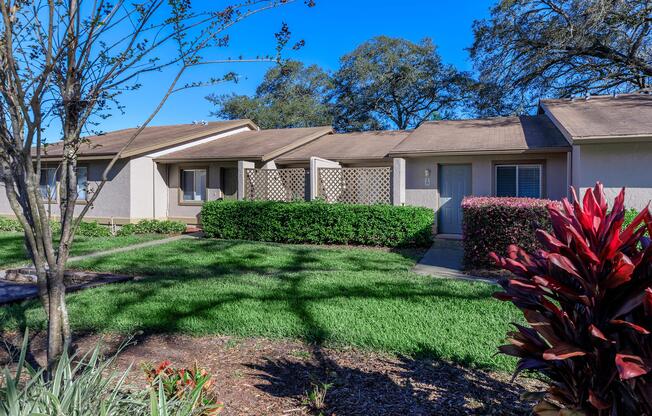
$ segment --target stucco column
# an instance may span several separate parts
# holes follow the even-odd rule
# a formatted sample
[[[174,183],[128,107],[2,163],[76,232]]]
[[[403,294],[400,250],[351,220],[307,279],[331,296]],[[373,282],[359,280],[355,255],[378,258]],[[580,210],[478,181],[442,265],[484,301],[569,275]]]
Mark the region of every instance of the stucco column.
[[[334,161],[329,160],[316,157],[310,157],[310,169],[309,200],[315,200],[318,195],[318,168],[341,168],[340,164]]]
[[[406,196],[406,163],[405,159],[401,158],[393,158],[392,181],[392,204],[396,206],[401,206],[405,204]]]
[[[574,187],[579,196],[581,194],[581,187],[582,183],[581,178],[581,147],[578,145],[572,145],[572,151],[570,161],[570,183],[569,185]]]
[[[255,163],[247,161],[238,161],[238,165],[237,169],[238,173],[237,194],[237,200],[245,200],[245,179],[246,181],[245,169],[251,169],[255,168]]]

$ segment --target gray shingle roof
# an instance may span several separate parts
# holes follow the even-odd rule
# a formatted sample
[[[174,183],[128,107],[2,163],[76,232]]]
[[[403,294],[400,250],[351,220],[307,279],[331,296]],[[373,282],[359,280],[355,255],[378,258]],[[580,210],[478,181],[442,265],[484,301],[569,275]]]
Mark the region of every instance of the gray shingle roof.
[[[269,160],[332,132],[332,127],[301,128],[275,129],[243,132],[164,155],[155,160],[159,161],[182,161],[205,160]]]
[[[341,134],[329,134],[286,154],[278,158],[279,163],[300,162],[308,161],[310,157],[314,156],[328,159],[341,161],[350,160],[363,160],[368,159],[375,160],[385,158],[392,149],[411,133],[408,131],[374,131],[370,132],[361,132]]]
[[[421,154],[453,154],[542,151],[565,151],[569,149],[569,144],[561,133],[545,115],[529,116],[500,117],[484,119],[454,120],[435,121],[424,123],[392,150],[389,154],[396,155]]]
[[[144,129],[129,146],[121,157],[127,157],[139,154],[147,153],[200,139],[246,126],[253,128],[258,128],[251,120],[237,120],[213,122],[205,124],[185,124],[162,126],[149,126]],[[114,156],[131,138],[138,128],[131,128],[111,132],[101,135],[86,137],[87,141],[80,146],[79,153],[80,157],[91,157]],[[61,157],[63,149],[62,141],[47,146],[44,153],[44,157],[49,158]]]
[[[597,96],[584,99],[542,100],[540,104],[541,109],[551,115],[566,133],[575,142],[587,141],[592,139],[609,138],[624,138],[638,136],[652,136],[652,94],[626,94],[614,96]]]

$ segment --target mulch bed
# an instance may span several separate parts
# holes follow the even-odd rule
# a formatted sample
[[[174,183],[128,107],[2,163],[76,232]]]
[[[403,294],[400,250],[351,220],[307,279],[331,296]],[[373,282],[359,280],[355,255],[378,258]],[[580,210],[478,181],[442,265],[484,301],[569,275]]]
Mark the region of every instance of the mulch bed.
[[[213,374],[219,398],[226,404],[222,415],[480,415],[527,415],[532,404],[520,399],[522,392],[542,390],[542,384],[534,379],[520,378],[511,384],[509,374],[469,369],[439,361],[387,355],[349,349],[342,350],[312,346],[301,342],[252,338],[244,339],[220,336],[198,338],[178,335],[141,335],[119,355],[118,366],[124,370],[131,362],[136,364],[131,376],[133,383],[145,383],[137,365],[145,361],[157,362],[170,359],[174,366],[192,366],[195,361]],[[309,392],[322,383],[332,384],[326,393],[324,409],[316,409],[306,400]],[[40,334],[32,339],[32,350],[38,360],[43,361],[44,339]],[[76,341],[80,350],[91,348],[98,339],[98,335],[84,335]],[[124,341],[124,336],[103,336],[109,353]],[[0,351],[0,362],[6,363],[9,355]],[[11,342],[16,342],[21,336],[13,334]]]

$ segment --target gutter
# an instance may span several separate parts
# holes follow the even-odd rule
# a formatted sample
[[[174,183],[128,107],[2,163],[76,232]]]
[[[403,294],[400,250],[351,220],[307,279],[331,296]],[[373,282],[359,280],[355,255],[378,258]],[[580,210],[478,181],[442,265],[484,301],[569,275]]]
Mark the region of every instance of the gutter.
[[[572,148],[568,147],[538,148],[534,149],[510,149],[502,150],[498,149],[490,150],[471,150],[467,151],[461,150],[447,150],[439,151],[423,150],[401,151],[395,151],[388,154],[389,157],[412,157],[435,156],[471,156],[494,155],[521,154],[555,153],[567,153],[572,151]]]

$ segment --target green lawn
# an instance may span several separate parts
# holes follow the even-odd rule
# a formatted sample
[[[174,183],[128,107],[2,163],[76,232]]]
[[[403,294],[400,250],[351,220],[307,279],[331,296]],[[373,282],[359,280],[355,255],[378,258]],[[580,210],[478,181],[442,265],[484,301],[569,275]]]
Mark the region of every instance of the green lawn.
[[[424,277],[409,272],[414,260],[400,254],[364,249],[334,249],[234,241],[204,240],[185,240],[154,247],[77,263],[77,268],[154,276],[150,279],[106,286],[69,295],[71,318],[75,330],[128,333],[138,330],[154,332],[181,332],[194,335],[217,334],[279,338],[297,338],[320,344],[334,346],[352,346],[395,353],[435,357],[475,366],[512,370],[514,361],[502,356],[495,356],[496,348],[503,340],[510,321],[519,320],[518,310],[489,296],[497,287],[486,284]],[[43,327],[43,312],[34,302],[0,309],[0,324],[6,329],[15,329],[27,322],[30,327]]]
[[[74,256],[116,248],[135,244],[165,237],[160,235],[132,235],[134,236],[116,237],[76,237],[72,250],[72,255]],[[3,268],[25,264],[29,262],[24,247],[24,238],[22,233],[4,232],[0,232],[0,268]]]

